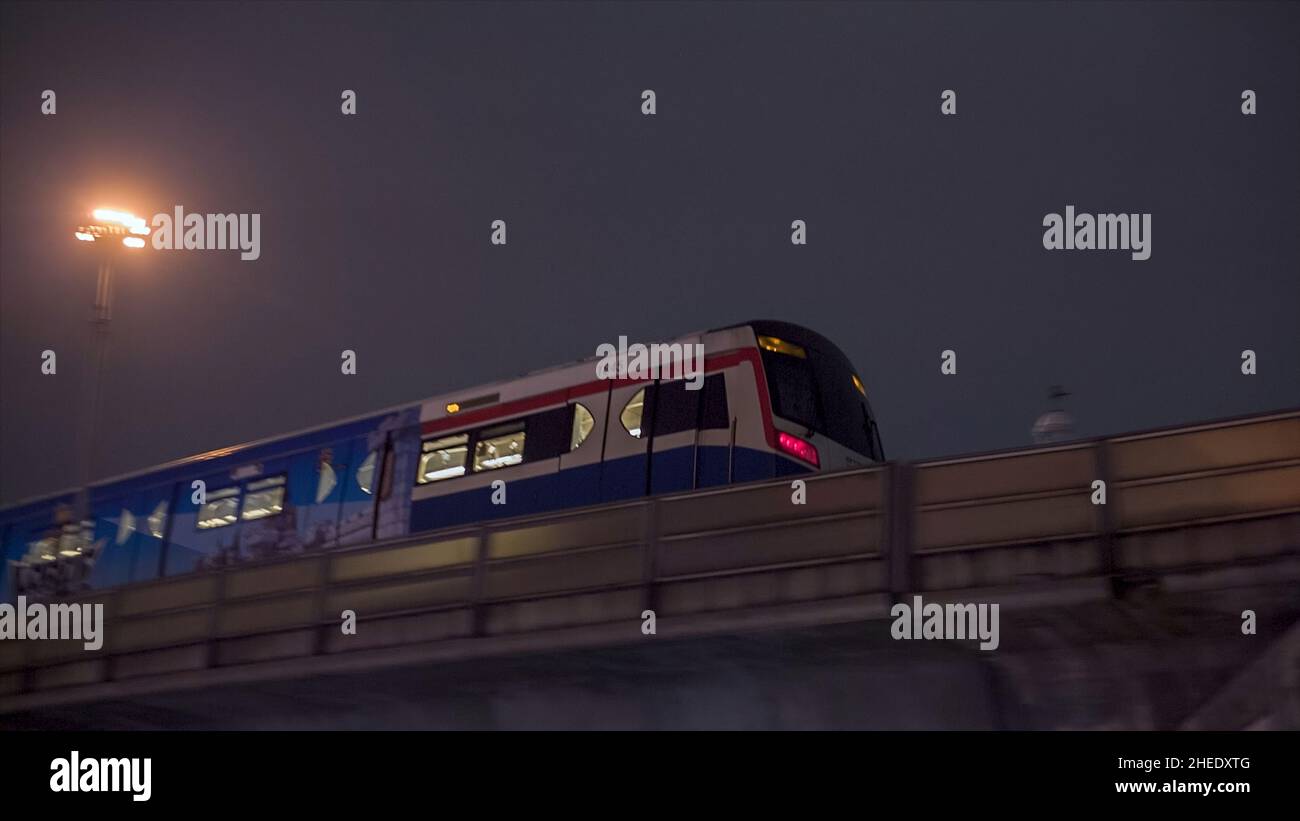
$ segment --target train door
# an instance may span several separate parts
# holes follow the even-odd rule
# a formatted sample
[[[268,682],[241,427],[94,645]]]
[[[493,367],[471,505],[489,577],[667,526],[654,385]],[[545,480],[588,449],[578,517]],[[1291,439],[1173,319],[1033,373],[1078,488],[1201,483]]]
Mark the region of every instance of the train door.
[[[173,485],[162,484],[150,487],[140,493],[141,505],[138,512],[142,520],[136,522],[137,546],[135,560],[131,572],[130,581],[134,582],[156,578],[160,574],[167,536],[171,523],[171,502]]]
[[[391,432],[383,432],[355,438],[346,443],[341,463],[334,466],[334,478],[338,485],[338,503],[328,506],[336,522],[334,529],[336,543],[340,546],[362,544],[405,533],[403,513],[409,506],[409,498],[402,492],[406,489],[399,478],[402,463]]]
[[[600,484],[601,501],[610,501],[644,496],[648,489],[648,447],[653,421],[651,417],[655,388],[652,382],[639,382],[617,385],[612,381],[608,396],[604,435],[604,445]]]
[[[374,532],[375,494],[382,471],[385,449],[382,439],[378,444],[369,440],[373,437],[359,437],[348,442],[342,461],[347,465],[345,469],[336,468],[336,479],[339,484],[339,499],[335,514],[334,541],[341,546],[371,542]]]
[[[601,500],[601,482],[602,452],[604,448],[609,415],[610,390],[606,388],[598,392],[580,393],[577,388],[568,390],[567,400],[572,410],[572,429],[568,451],[559,457],[559,477],[555,485],[557,496],[557,506],[566,508],[598,504]]]
[[[659,382],[653,392],[653,404],[649,415],[649,448],[652,454],[649,471],[650,492],[656,494],[693,489],[695,485],[697,450],[699,442],[699,420],[702,389],[691,390],[685,380]]]
[[[303,455],[310,462],[301,466],[305,469],[301,491],[309,502],[300,506],[297,524],[300,543],[303,549],[309,551],[329,548],[336,546],[342,501],[348,491],[348,482],[356,466],[353,460],[353,440],[341,440]]]
[[[385,421],[389,426],[380,449],[379,470],[377,477],[374,539],[381,540],[402,537],[411,531],[412,486],[418,467],[421,443],[421,432],[418,422],[418,407],[412,412]]]
[[[91,555],[87,557],[90,586],[97,588],[116,586],[131,581],[133,567],[136,563],[140,529],[143,524],[138,518],[138,511],[145,505],[141,493],[132,493],[96,501],[92,508],[92,512],[95,523]]]
[[[649,414],[653,421],[649,445],[653,454],[650,470],[650,488],[652,493],[666,493],[724,484],[728,481],[729,473],[731,418],[727,400],[725,374],[718,372],[706,377],[697,389],[692,390],[688,383],[680,380],[660,383],[655,391],[653,411]]]
[[[725,371],[718,371],[706,377],[700,399],[693,477],[695,488],[723,485],[731,481],[734,442],[732,426],[736,411],[728,400],[727,375]]]
[[[94,544],[89,558],[91,586],[95,588],[109,587],[158,577],[169,512],[172,485],[156,485],[96,502],[93,507],[95,521]]]

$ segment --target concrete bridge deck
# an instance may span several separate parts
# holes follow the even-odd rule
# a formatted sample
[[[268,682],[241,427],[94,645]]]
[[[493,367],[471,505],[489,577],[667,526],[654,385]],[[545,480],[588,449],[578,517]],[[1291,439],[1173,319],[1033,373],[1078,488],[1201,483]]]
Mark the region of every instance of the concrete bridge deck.
[[[92,593],[83,600],[104,602],[108,634],[102,649],[88,653],[76,642],[0,643],[0,726],[387,727],[1299,727],[1300,653],[1300,410],[1245,419],[990,455],[877,467],[807,478],[807,504],[793,504],[789,480],[731,487],[427,534],[398,542],[303,556]],[[930,602],[987,602],[1001,607],[1000,647],[982,652],[975,643],[891,640],[889,606],[915,594]],[[339,630],[342,610],[357,612],[356,636]],[[1242,612],[1256,613],[1257,633],[1242,634]],[[641,633],[645,610],[655,611],[656,633]],[[1105,482],[1106,504],[1094,504],[1094,481]]]

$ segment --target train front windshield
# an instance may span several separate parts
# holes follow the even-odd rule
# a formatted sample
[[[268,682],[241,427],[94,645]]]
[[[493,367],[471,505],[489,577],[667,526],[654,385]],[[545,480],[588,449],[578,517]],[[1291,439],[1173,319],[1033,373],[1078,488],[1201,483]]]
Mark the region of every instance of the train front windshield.
[[[862,382],[842,353],[827,344],[818,345],[808,338],[793,339],[787,330],[785,337],[759,333],[757,337],[767,378],[774,414],[823,435],[875,461],[883,461],[883,453]]]

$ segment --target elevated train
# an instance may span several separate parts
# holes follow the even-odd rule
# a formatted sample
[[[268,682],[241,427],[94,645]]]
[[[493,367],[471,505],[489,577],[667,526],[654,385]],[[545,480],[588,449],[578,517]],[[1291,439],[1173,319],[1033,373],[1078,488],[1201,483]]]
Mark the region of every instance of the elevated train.
[[[862,378],[835,344],[809,329],[777,321],[756,321],[683,337],[673,343],[704,345],[704,384],[692,391],[682,379],[598,379],[595,358],[272,439],[219,450],[94,484],[89,489],[89,518],[74,522],[72,491],[0,509],[0,599],[61,595],[295,553],[364,544],[499,517],[525,515],[643,496],[872,464],[885,458]]]

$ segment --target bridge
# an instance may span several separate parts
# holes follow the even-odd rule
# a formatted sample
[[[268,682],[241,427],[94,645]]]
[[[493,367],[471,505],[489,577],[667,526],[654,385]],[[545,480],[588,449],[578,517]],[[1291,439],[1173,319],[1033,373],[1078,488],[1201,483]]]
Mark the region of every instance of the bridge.
[[[88,593],[76,601],[103,602],[106,622],[103,648],[88,653],[79,642],[0,642],[0,727],[129,728],[1101,728],[1300,729],[1300,409],[1227,421],[977,456],[885,465],[805,478],[806,504],[796,504],[790,479],[673,495],[431,533],[392,542],[249,564]],[[986,652],[974,641],[902,641],[891,638],[891,605],[920,594],[926,602],[998,603],[1001,645]],[[340,629],[345,609],[358,616],[354,636]]]

